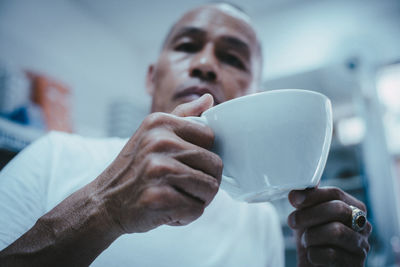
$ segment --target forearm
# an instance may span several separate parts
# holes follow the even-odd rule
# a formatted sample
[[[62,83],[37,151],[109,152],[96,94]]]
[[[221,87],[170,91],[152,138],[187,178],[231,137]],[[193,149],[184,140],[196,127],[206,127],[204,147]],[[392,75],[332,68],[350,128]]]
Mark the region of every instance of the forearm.
[[[102,205],[101,200],[91,193],[89,185],[79,190],[70,196],[45,215],[40,218],[32,228],[4,250],[0,252],[0,266],[87,266],[121,234],[113,225],[111,220],[105,212]]]

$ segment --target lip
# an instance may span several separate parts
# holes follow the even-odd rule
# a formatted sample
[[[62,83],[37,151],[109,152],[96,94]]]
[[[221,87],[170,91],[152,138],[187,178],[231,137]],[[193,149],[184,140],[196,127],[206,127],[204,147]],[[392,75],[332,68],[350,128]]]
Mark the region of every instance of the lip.
[[[218,105],[221,102],[216,95],[215,92],[208,87],[206,86],[197,85],[193,86],[190,86],[176,93],[174,96],[175,99],[189,98],[194,95],[196,95],[200,97],[205,94],[207,93],[212,95],[214,99],[214,105]]]

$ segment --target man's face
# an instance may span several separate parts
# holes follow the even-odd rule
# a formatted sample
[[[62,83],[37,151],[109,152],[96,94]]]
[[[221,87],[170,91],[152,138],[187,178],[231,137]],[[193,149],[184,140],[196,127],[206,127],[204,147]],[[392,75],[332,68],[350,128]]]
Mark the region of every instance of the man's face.
[[[259,68],[257,41],[253,28],[246,22],[243,14],[226,12],[218,6],[207,6],[199,8],[188,13],[175,25],[166,41],[157,63],[149,68],[147,83],[148,90],[153,97],[152,111],[171,112],[177,105],[194,100],[206,93],[210,93],[214,98],[216,104],[256,91]]]

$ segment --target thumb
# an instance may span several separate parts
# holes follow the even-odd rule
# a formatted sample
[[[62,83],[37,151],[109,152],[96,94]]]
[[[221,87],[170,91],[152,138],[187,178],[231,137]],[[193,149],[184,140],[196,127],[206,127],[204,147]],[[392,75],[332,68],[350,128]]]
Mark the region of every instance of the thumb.
[[[172,114],[178,116],[182,117],[193,116],[199,116],[205,111],[213,106],[214,102],[212,95],[207,93],[203,95],[199,98],[193,101],[179,105],[172,111]]]

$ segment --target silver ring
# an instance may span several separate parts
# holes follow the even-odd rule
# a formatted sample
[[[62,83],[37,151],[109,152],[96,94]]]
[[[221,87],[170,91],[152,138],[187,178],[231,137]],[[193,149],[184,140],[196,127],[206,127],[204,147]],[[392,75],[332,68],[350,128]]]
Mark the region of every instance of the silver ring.
[[[367,214],[358,208],[351,205],[350,204],[350,208],[352,209],[352,226],[351,224],[352,229],[358,232],[362,231],[366,226],[367,222],[366,215]]]

